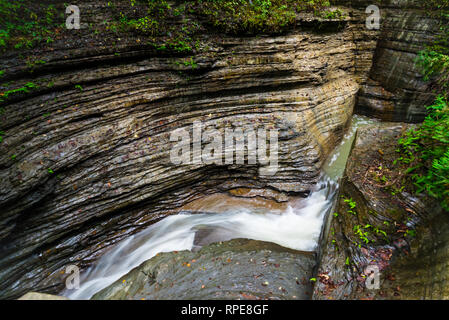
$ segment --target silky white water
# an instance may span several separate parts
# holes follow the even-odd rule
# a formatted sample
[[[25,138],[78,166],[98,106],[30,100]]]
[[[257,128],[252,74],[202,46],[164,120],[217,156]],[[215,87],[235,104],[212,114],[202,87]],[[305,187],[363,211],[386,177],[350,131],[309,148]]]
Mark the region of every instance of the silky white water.
[[[67,290],[61,294],[73,299],[88,299],[97,292],[113,283],[132,269],[161,252],[168,252],[194,249],[199,245],[238,238],[244,238],[271,242],[289,248],[304,251],[312,251],[316,249],[322,228],[324,217],[331,208],[337,188],[337,181],[343,172],[346,159],[340,160],[341,156],[347,158],[352,141],[357,125],[364,123],[359,116],[353,121],[353,125],[344,139],[342,143],[330,157],[328,162],[325,166],[325,174],[315,190],[303,201],[298,203],[295,207],[289,206],[285,211],[280,213],[253,211],[246,208],[234,208],[223,213],[207,214],[181,214],[167,217],[144,230],[122,241],[100,258],[97,263],[82,275],[79,289]]]

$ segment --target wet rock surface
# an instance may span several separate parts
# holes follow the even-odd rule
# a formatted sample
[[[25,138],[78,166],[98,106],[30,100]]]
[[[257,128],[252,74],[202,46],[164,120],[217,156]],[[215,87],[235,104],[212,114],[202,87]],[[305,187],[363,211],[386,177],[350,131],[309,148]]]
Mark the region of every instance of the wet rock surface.
[[[311,271],[315,263],[315,254],[287,249],[271,243],[242,239],[237,239],[226,242],[211,244],[196,252],[183,251],[179,252],[161,253],[134,269],[111,285],[94,295],[91,299],[146,299],[150,300],[161,299],[236,299],[245,300],[268,299],[309,299],[312,292],[310,281]]]
[[[328,236],[322,248],[323,255],[317,273],[318,280],[314,288],[313,299],[419,299],[447,297],[447,277],[448,233],[443,230],[449,221],[447,215],[439,207],[434,200],[419,196],[412,196],[405,187],[398,190],[383,187],[393,184],[372,181],[377,169],[389,167],[398,156],[396,150],[396,142],[399,136],[411,126],[406,124],[381,123],[372,125],[359,130],[346,169],[335,214],[331,217]],[[370,275],[373,265],[380,273],[380,286],[376,289],[369,289],[366,284],[373,284],[373,280],[366,278]]]
[[[31,289],[55,293],[63,288],[66,265],[75,264],[84,270],[110,246],[168,215],[177,213],[185,204],[211,194],[231,190],[249,197],[276,193],[307,195],[318,180],[323,162],[341,138],[357,103],[359,112],[395,120],[412,121],[423,115],[424,88],[411,67],[411,58],[427,40],[423,35],[415,47],[401,50],[403,22],[409,32],[406,39],[425,30],[427,20],[395,14],[409,5],[408,1],[391,1],[388,6],[389,29],[384,29],[374,68],[370,69],[380,32],[365,29],[367,1],[337,1],[348,14],[344,21],[324,21],[310,16],[298,17],[297,27],[286,34],[271,36],[235,37],[204,33],[204,38],[209,45],[196,54],[162,54],[136,36],[117,38],[94,34],[87,26],[103,22],[106,5],[84,0],[81,6],[84,27],[75,34],[69,32],[58,38],[52,46],[43,46],[24,53],[30,61],[46,61],[29,69],[25,60],[12,53],[1,58],[0,70],[4,70],[2,90],[15,89],[32,82],[38,86],[27,94],[18,94],[1,104],[0,129],[5,132],[0,148],[0,298],[17,298]],[[258,127],[279,129],[279,170],[275,176],[264,175],[259,165],[206,165],[178,166],[169,161],[170,133],[179,128],[189,129],[196,120],[223,133],[225,128]],[[183,64],[194,58],[196,69]],[[380,104],[378,113],[368,111]],[[393,107],[393,115],[384,105]],[[391,77],[384,73],[394,70]],[[356,98],[362,85],[362,94]]]
[[[16,298],[30,289],[56,293],[63,287],[66,265],[75,264],[83,270],[111,245],[168,215],[177,213],[180,207],[205,195],[238,188],[261,189],[307,195],[318,181],[322,164],[341,137],[353,111],[359,86],[367,76],[376,43],[376,32],[365,30],[361,12],[343,22],[320,21],[312,17],[298,18],[298,27],[287,34],[274,36],[234,37],[205,33],[204,37],[211,40],[211,45],[195,55],[162,54],[133,36],[121,39],[91,37],[92,32],[83,28],[76,33],[67,32],[50,47],[35,48],[29,54],[30,58],[46,61],[29,70],[24,60],[12,54],[2,58],[0,69],[4,69],[5,90],[22,86],[31,81],[39,85],[27,94],[19,94],[2,103],[1,128],[5,133],[0,148],[0,243],[2,254],[0,266],[0,297]],[[227,128],[247,127],[279,130],[279,171],[273,176],[262,174],[260,165],[174,165],[170,160],[170,133],[180,128],[190,131],[193,121],[202,121],[204,125],[222,132]],[[85,27],[102,21],[105,7],[87,1],[82,7]],[[181,62],[194,58],[197,68],[189,68]],[[315,25],[328,26],[325,31],[313,29]]]

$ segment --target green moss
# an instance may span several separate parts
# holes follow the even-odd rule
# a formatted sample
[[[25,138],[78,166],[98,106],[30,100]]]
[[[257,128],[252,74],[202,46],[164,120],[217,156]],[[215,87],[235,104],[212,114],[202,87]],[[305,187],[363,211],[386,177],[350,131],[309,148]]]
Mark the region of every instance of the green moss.
[[[46,42],[47,43],[53,42],[54,30],[61,26],[56,17],[58,12],[54,5],[45,5],[30,1],[22,0],[17,0],[13,1],[7,0],[0,0],[0,26],[2,26],[0,32],[0,50],[31,48],[40,43]]]
[[[31,90],[36,89],[39,87],[39,86],[32,82],[29,82],[24,85],[24,86],[14,89],[10,90],[0,93],[0,103],[5,101],[9,99],[12,96],[19,94],[29,93]]]
[[[153,45],[155,49],[162,52],[188,53],[197,52],[208,45],[200,40],[206,29],[232,34],[276,34],[284,32],[295,26],[297,14],[304,11],[311,12],[320,17],[327,19],[335,19],[343,17],[341,10],[329,10],[330,4],[329,0],[206,0],[176,1],[169,3],[164,0],[138,0],[130,2],[130,6],[126,8],[119,8],[111,3],[109,5],[115,20],[106,22],[108,30],[118,33],[132,33],[145,38],[145,43]]]
[[[31,73],[35,70],[36,66],[41,65],[46,63],[46,61],[39,59],[33,60],[29,59],[26,61],[26,65],[30,73]]]
[[[345,17],[344,13],[341,10],[337,9],[335,10],[324,10],[316,12],[315,15],[316,15],[325,19],[329,19],[333,20],[337,19],[341,19]]]
[[[194,69],[198,68],[198,64],[194,61],[193,57],[191,57],[189,58],[180,60],[175,62],[176,65],[180,66],[182,65],[186,67],[191,67],[189,68]]]
[[[350,208],[346,211],[349,213],[355,215],[357,215],[357,213],[355,209],[356,207],[356,202],[351,199],[353,198],[343,198],[343,202],[347,204],[349,207]]]
[[[265,33],[274,34],[283,32],[295,25],[297,13],[304,11],[314,12],[316,16],[321,16],[325,9],[330,6],[330,2],[326,0],[316,0],[312,1],[300,0],[216,0],[214,1],[194,1],[190,7],[198,14],[206,18],[208,24],[213,27],[227,33],[236,34],[246,33],[250,34]],[[340,11],[329,11],[322,16],[333,18],[340,14]]]

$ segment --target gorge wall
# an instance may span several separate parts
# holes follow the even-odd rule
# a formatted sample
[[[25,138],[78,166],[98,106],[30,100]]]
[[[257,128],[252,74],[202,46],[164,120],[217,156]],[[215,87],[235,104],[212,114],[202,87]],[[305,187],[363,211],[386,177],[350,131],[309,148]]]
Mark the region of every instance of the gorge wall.
[[[387,121],[412,122],[421,122],[426,114],[426,110],[423,106],[431,105],[436,95],[431,90],[432,83],[428,81],[423,81],[423,77],[416,63],[417,54],[433,41],[440,30],[440,21],[429,14],[429,10],[423,10],[423,2],[414,0],[390,0],[381,2],[382,14],[381,27],[372,68],[367,82],[362,86],[358,96],[356,111],[357,113],[378,118]]]
[[[353,111],[392,120],[419,121],[424,113],[423,103],[430,98],[419,74],[412,66],[416,52],[425,45],[433,21],[425,20],[413,1],[388,1],[382,31],[366,30],[365,25],[367,1],[339,1],[340,8],[348,15],[342,20],[323,20],[307,14],[298,16],[296,28],[283,35],[236,37],[207,32],[201,36],[211,44],[193,55],[160,53],[135,34],[119,39],[93,34],[89,26],[104,21],[105,4],[86,1],[79,5],[84,14],[82,27],[75,36],[67,32],[51,45],[24,52],[4,54],[0,67],[4,72],[2,90],[24,87],[31,82],[37,86],[2,103],[1,128],[5,133],[0,148],[0,242],[2,255],[0,265],[0,294],[2,298],[14,298],[30,290],[56,292],[62,288],[65,267],[70,263],[85,268],[109,246],[169,214],[176,214],[183,205],[204,195],[238,188],[269,189],[282,193],[308,194],[318,180],[322,163],[340,140]],[[227,128],[253,126],[279,129],[279,170],[275,176],[263,175],[258,165],[174,165],[170,160],[170,133],[177,128],[190,129],[195,119],[222,132]],[[45,64],[26,64],[28,56],[34,61],[43,60]]]

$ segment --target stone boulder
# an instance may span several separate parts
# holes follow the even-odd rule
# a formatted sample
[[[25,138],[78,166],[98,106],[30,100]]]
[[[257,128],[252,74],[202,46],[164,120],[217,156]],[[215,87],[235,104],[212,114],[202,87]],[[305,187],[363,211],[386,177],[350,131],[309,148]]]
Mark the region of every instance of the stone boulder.
[[[270,243],[252,240],[239,239],[211,244],[196,252],[184,251],[179,252],[161,253],[137,267],[108,287],[95,294],[91,299],[102,300],[143,299],[147,300],[184,299],[198,300],[211,299],[249,300],[268,299],[309,299],[312,293],[310,278],[315,261],[315,253],[295,251]]]

